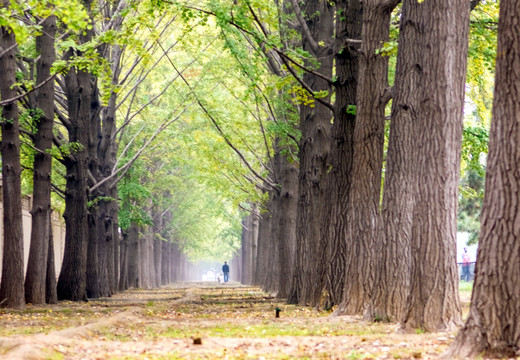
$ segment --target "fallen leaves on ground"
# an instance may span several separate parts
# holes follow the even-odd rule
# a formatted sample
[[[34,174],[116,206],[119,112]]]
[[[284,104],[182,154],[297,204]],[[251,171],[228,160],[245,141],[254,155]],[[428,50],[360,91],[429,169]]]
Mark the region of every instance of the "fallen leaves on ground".
[[[221,285],[214,283],[181,283],[153,290],[131,290],[116,294],[112,297],[83,303],[61,302],[57,305],[29,306],[23,311],[0,310],[0,359],[239,359],[433,359],[446,349],[455,333],[423,334],[398,334],[396,324],[368,323],[357,317],[332,317],[329,312],[287,304],[256,288],[232,284]],[[281,318],[275,318],[275,308],[281,309]]]

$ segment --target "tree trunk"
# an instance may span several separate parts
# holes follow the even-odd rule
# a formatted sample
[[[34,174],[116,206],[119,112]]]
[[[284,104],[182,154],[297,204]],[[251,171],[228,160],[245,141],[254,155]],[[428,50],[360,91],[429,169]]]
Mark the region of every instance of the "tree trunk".
[[[272,259],[273,262],[277,262],[277,266],[273,263],[272,269],[277,277],[277,297],[286,299],[288,297],[293,277],[293,267],[295,255],[296,241],[296,223],[298,199],[298,168],[294,162],[290,162],[287,156],[279,152],[275,155],[278,165],[278,175],[280,179],[280,194],[278,198],[279,212],[277,229],[276,234],[277,256]]]
[[[34,157],[33,170],[33,204],[31,212],[32,229],[30,246],[25,283],[25,298],[27,303],[38,304],[45,304],[46,292],[46,281],[49,239],[49,235],[52,231],[51,218],[51,183],[52,157],[48,150],[52,148],[54,109],[54,82],[50,81],[37,90],[37,105],[41,112],[36,125],[36,132],[34,136],[34,145],[37,150]],[[36,49],[40,56],[37,62],[37,76],[36,83],[41,85],[50,75],[50,69],[55,59],[54,39],[56,28],[54,16],[50,16],[42,22],[42,34],[36,38]]]
[[[253,283],[256,286],[262,286],[266,283],[267,277],[271,275],[268,271],[270,260],[270,240],[272,237],[272,220],[269,211],[264,211],[260,213],[259,228],[259,233],[258,237],[256,262]]]
[[[146,289],[150,289],[150,276],[149,272],[150,266],[150,241],[151,241],[149,232],[148,228],[140,227],[139,235],[140,251],[140,274],[141,283],[140,287]]]
[[[128,283],[129,287],[137,288],[141,288],[140,269],[140,258],[142,255],[140,252],[138,226],[132,223],[128,231],[128,244],[127,242],[128,252]]]
[[[485,195],[481,218],[481,228],[474,284],[469,315],[465,325],[446,354],[446,358],[473,358],[481,356],[495,358],[513,358],[519,355],[520,343],[520,289],[518,285],[520,264],[520,201],[518,197],[520,186],[520,97],[517,90],[520,85],[520,74],[518,61],[520,45],[520,30],[517,25],[520,14],[520,8],[517,1],[503,0],[500,5],[496,67],[495,89],[486,176]]]
[[[273,190],[274,191],[270,191],[269,198],[267,205],[268,211],[261,216],[269,216],[270,233],[265,235],[265,245],[267,249],[267,253],[263,267],[265,274],[262,285],[263,290],[270,293],[277,293],[279,286],[277,273],[279,270],[278,262],[279,254],[279,231],[280,233],[279,224],[279,218],[282,216],[279,204],[279,196],[278,192]],[[274,156],[272,167],[274,168],[273,177],[277,177],[276,162],[276,155]]]
[[[415,110],[420,108],[420,100],[417,94],[420,88],[422,45],[422,39],[419,35],[421,29],[417,26],[415,21],[407,21],[418,17],[417,12],[418,8],[405,5],[402,9],[399,34],[399,46],[397,56],[395,83],[392,93],[393,97],[389,141],[387,153],[382,207],[383,233],[381,248],[381,261],[378,272],[377,285],[374,296],[374,312],[383,319],[399,321],[403,318],[410,289],[411,263],[411,239],[414,198],[414,142],[416,135],[415,126],[418,114]]]
[[[3,196],[3,213],[4,241],[2,265],[2,280],[0,288],[0,307],[21,308],[25,305],[24,292],[24,260],[22,214],[21,181],[20,148],[18,113],[18,107],[16,101],[2,107],[1,131],[2,139],[0,146],[1,152]],[[2,74],[2,81],[0,81],[0,99],[5,100],[13,98],[17,95],[16,89],[12,88],[15,82],[16,64],[16,39],[12,30],[2,26],[0,30],[0,45],[5,53],[0,59],[0,74]],[[2,5],[7,9],[10,1],[4,0]]]
[[[122,238],[120,248],[120,262],[119,260],[120,266],[119,274],[118,289],[121,291],[128,289],[129,286],[128,281],[128,251],[129,245],[128,231],[122,233]]]
[[[66,157],[64,161],[67,170],[66,181],[66,192],[65,199],[66,207],[64,215],[66,226],[66,232],[64,258],[58,282],[58,299],[76,301],[86,299],[87,247],[88,243],[87,202],[87,192],[88,186],[87,182],[88,154],[85,146],[88,142],[88,123],[90,119],[90,102],[91,86],[89,73],[76,69],[71,69],[65,77],[70,125],[68,129],[70,142],[80,144],[71,155]]]
[[[245,285],[250,285],[252,281],[252,274],[251,272],[252,268],[251,261],[252,255],[251,257],[252,227],[252,216],[248,215],[243,221],[242,240],[242,247],[241,245],[242,253],[242,270],[241,283]]]
[[[109,263],[109,265],[112,269],[111,276],[111,289],[113,294],[118,290],[118,286],[120,275],[120,266],[121,236],[118,219],[118,205],[116,201],[112,201],[111,211],[112,217],[114,221],[112,221],[112,229],[113,239],[112,248],[113,246],[112,255],[112,259]],[[117,197],[117,190],[113,189],[111,193],[113,198],[116,199]]]
[[[231,262],[230,269],[230,278],[231,280],[239,282],[241,278],[242,274],[242,268],[241,266],[242,262],[241,258],[241,254],[237,254],[232,260]]]
[[[90,207],[88,217],[88,239],[87,262],[87,270],[86,274],[87,284],[87,298],[99,298],[101,294],[99,286],[99,253],[98,248],[99,244],[98,231],[99,209],[97,204]]]
[[[171,265],[170,272],[171,272],[170,277],[172,282],[182,282],[181,275],[181,270],[182,266],[181,261],[181,256],[179,248],[177,244],[175,243],[171,243],[170,248]]]
[[[153,243],[154,255],[153,253],[154,262],[154,280],[153,287],[157,288],[161,287],[162,267],[162,243],[163,241],[159,235],[162,230],[163,222],[162,224],[163,219],[157,211],[155,211],[154,214],[153,239]]]
[[[325,274],[318,272],[318,267],[327,259],[320,259],[318,255],[318,248],[321,240],[320,221],[322,217],[325,204],[325,175],[327,171],[327,160],[330,144],[330,131],[332,114],[330,109],[316,100],[313,107],[304,104],[300,105],[300,122],[301,130],[299,186],[297,222],[297,238],[295,266],[293,280],[288,299],[288,303],[311,304],[315,303],[316,293],[321,294],[323,282],[321,280]],[[333,35],[333,9],[327,1],[309,0],[304,5],[303,11],[307,16],[306,22],[311,34],[316,42],[324,42],[330,45]],[[324,77],[332,78],[332,58],[329,46],[319,47],[317,52],[313,54],[320,63],[318,70]],[[322,78],[307,72],[303,78],[313,91],[326,91],[330,94],[323,99],[329,101],[331,89],[330,83]],[[310,40],[303,36],[303,50],[311,51]]]
[[[419,88],[420,107],[414,110],[418,113],[416,135],[417,155],[414,164],[416,189],[416,194],[412,230],[412,261],[411,290],[402,324],[403,329],[423,329],[429,331],[449,330],[461,324],[461,312],[458,291],[458,274],[456,262],[456,217],[461,145],[469,19],[469,4],[463,0],[448,0],[420,3],[412,0],[403,2],[403,7],[417,7],[419,16],[415,18],[403,18],[402,22],[415,22],[420,31],[422,55],[420,61],[416,66],[420,69]]]
[[[169,242],[165,241],[162,241],[162,253],[161,284],[163,285],[167,285],[171,283],[170,276],[170,272],[169,270],[171,266],[171,258],[169,255]]]
[[[170,283],[173,283],[179,281],[178,276],[177,278],[178,271],[176,270],[179,265],[179,262],[177,258],[176,250],[176,246],[171,242],[169,242],[168,245],[168,256],[170,265],[168,268],[168,275],[170,279]]]
[[[336,90],[336,95],[334,121],[331,132],[331,149],[328,161],[327,172],[327,190],[325,203],[327,206],[321,220],[323,229],[322,240],[319,250],[323,268],[320,272],[325,272],[323,279],[328,298],[325,306],[330,307],[341,302],[345,284],[346,263],[347,213],[352,174],[353,140],[356,117],[356,98],[358,71],[358,44],[346,42],[346,39],[361,39],[362,15],[361,3],[357,0],[339,0],[337,4],[337,11],[339,15],[336,20],[336,39],[334,47],[337,80],[334,85]],[[320,301],[321,293],[316,293],[316,304]]]
[[[71,154],[65,157],[63,161],[67,171],[66,178],[65,210],[64,215],[66,226],[66,232],[64,258],[57,286],[58,298],[62,300],[80,301],[87,298],[86,289],[87,256],[88,238],[88,177],[89,155],[88,151],[89,141],[89,125],[92,117],[91,108],[94,91],[91,74],[77,68],[71,68],[65,76],[68,117],[70,123],[66,124],[69,142],[75,144],[71,150]],[[93,29],[85,31],[79,38],[81,44],[87,43],[92,39]],[[67,55],[67,59],[82,55],[81,51],[70,49]],[[83,0],[85,7],[89,10],[93,0]]]
[[[110,288],[109,273],[108,259],[112,257],[111,247],[113,242],[112,227],[112,217],[110,213],[110,201],[103,200],[99,202],[99,211],[97,224],[98,256],[98,267],[99,271],[98,274],[99,278],[98,280],[100,296],[103,297],[108,297],[112,295]],[[106,195],[109,192],[105,192]]]
[[[352,175],[348,200],[346,248],[347,260],[346,279],[342,301],[338,313],[358,314],[366,310],[371,297],[377,271],[379,242],[381,235],[380,202],[384,138],[385,96],[388,84],[388,58],[378,52],[382,44],[388,41],[389,35],[391,13],[397,1],[366,0],[363,5],[362,43],[358,58],[359,64],[357,95],[356,120],[353,139]],[[367,315],[372,320],[372,314],[370,310]]]
[[[251,250],[251,257],[250,261],[251,265],[251,284],[254,285],[254,279],[256,275],[256,268],[258,253],[258,245],[259,229],[260,231],[259,224],[260,216],[258,208],[258,204],[254,203],[252,207],[253,212],[252,215],[252,227]]]
[[[55,265],[54,239],[53,237],[52,211],[49,214],[49,229],[48,242],[49,240],[48,249],[46,267],[46,300],[45,300],[47,304],[55,304],[58,302],[57,291],[57,287]]]
[[[102,268],[102,274],[108,278],[109,287],[107,290],[111,295],[116,289],[116,285],[118,280],[117,265],[116,259],[118,259],[117,253],[119,240],[118,211],[118,195],[117,184],[113,181],[103,184],[101,193],[110,198],[100,203],[101,211],[104,216],[105,232],[100,241],[105,241],[106,253],[106,270]],[[102,120],[99,144],[97,149],[99,162],[99,172],[104,180],[111,175],[117,160],[118,142],[115,141],[116,129],[116,110],[118,93],[113,91],[110,96],[108,103],[102,110]],[[118,44],[110,46],[110,56],[108,60],[111,64],[112,78],[112,86],[118,85],[121,68],[121,63],[122,49]],[[112,17],[117,16],[117,20],[119,24],[122,20],[120,16],[112,13]],[[117,24],[113,28],[120,28]],[[115,3],[113,9],[118,5]]]
[[[149,253],[148,254],[149,256],[147,272],[148,272],[148,276],[149,288],[151,289],[156,288],[155,283],[155,255],[154,244],[153,227],[152,226],[148,226],[146,233],[148,244]]]

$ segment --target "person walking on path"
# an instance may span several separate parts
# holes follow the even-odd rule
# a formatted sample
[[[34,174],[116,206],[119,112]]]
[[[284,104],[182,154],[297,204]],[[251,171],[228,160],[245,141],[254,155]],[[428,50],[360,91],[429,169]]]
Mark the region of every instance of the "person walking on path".
[[[470,265],[471,260],[466,247],[465,249],[464,247],[464,252],[462,256],[462,280],[468,281],[469,282],[471,280]]]
[[[222,271],[224,276],[224,282],[228,282],[229,278],[229,265],[228,267],[227,263],[226,261],[222,267]]]

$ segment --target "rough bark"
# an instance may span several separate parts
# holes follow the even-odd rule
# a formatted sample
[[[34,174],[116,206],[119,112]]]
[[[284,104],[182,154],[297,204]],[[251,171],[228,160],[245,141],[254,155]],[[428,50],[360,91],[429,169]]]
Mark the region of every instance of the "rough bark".
[[[495,90],[486,175],[485,195],[481,218],[481,228],[474,284],[469,315],[465,324],[444,358],[475,358],[480,356],[495,358],[513,358],[519,355],[520,345],[520,288],[518,284],[520,276],[520,199],[520,95],[518,91],[520,84],[520,71],[518,62],[520,45],[520,30],[518,23],[520,12],[519,2],[514,0],[502,0],[500,6],[496,67]]]
[[[100,289],[102,296],[107,296],[112,294],[115,289],[114,284],[117,284],[117,268],[113,260],[117,259],[118,226],[118,208],[117,199],[118,197],[117,186],[114,182],[108,182],[100,186],[100,194],[105,198],[99,202],[100,211],[99,226],[99,253],[100,259],[99,266],[99,275],[101,276]],[[112,91],[108,103],[101,110],[101,123],[98,128],[98,139],[96,148],[97,154],[97,163],[99,180],[102,180],[110,176],[116,163],[118,144],[115,140],[116,126],[116,105],[118,93]],[[121,68],[120,62],[122,53],[120,45],[114,45],[106,52],[109,53],[108,60],[111,64],[112,78],[112,86],[118,85]],[[114,28],[118,28],[122,19],[117,15]],[[114,13],[109,13],[112,18]],[[117,3],[112,6],[117,6]]]
[[[463,0],[448,0],[419,3],[413,0],[403,2],[403,7],[417,7],[419,17],[402,20],[415,23],[420,32],[422,55],[418,66],[421,70],[419,96],[420,105],[418,109],[416,135],[416,160],[414,164],[416,191],[412,230],[412,261],[411,290],[404,319],[401,324],[404,330],[420,328],[429,331],[449,330],[461,324],[461,312],[458,291],[458,271],[456,263],[456,216],[461,145],[469,19],[469,4]]]
[[[64,213],[66,232],[64,258],[58,282],[58,298],[62,300],[69,300],[78,301],[86,298],[86,275],[88,235],[87,220],[87,193],[88,185],[87,181],[88,155],[86,146],[88,142],[88,123],[90,119],[90,102],[91,88],[90,75],[84,71],[73,68],[67,73],[65,78],[70,126],[68,127],[69,141],[77,145],[74,151],[63,160],[67,170],[66,179],[66,193],[65,198],[66,208]]]
[[[322,220],[323,232],[320,251],[320,255],[326,268],[325,287],[328,298],[323,305],[330,307],[341,302],[345,284],[346,258],[347,213],[352,174],[353,140],[356,117],[356,98],[358,71],[358,45],[354,43],[348,43],[345,39],[360,39],[361,35],[362,19],[361,3],[357,0],[339,0],[336,5],[340,15],[336,20],[336,39],[334,46],[337,79],[334,85],[336,93],[334,120],[331,133],[331,149],[328,161],[327,188],[326,202],[327,207]],[[315,296],[321,296],[320,292]]]
[[[88,201],[89,131],[89,125],[92,117],[91,108],[91,102],[95,90],[91,81],[92,77],[87,71],[72,67],[65,76],[65,89],[67,100],[68,120],[67,129],[69,142],[73,144],[71,153],[66,156],[63,161],[66,168],[66,185],[65,202],[66,206],[64,214],[66,229],[65,247],[63,263],[58,281],[58,299],[75,301],[86,299],[86,282],[88,235],[88,212],[87,205]],[[86,30],[79,38],[79,43],[88,43],[92,38],[94,30]],[[76,56],[82,56],[81,51],[70,49],[67,54],[67,59]],[[92,0],[83,0],[84,5],[88,10],[92,4]]]
[[[2,265],[2,277],[0,289],[0,307],[21,308],[25,305],[24,292],[24,260],[22,214],[21,181],[20,148],[18,112],[18,106],[16,101],[2,107],[1,131],[2,139],[0,146],[2,165],[3,213],[4,241]],[[0,47],[5,53],[0,59],[0,73],[2,77],[0,84],[0,99],[5,100],[13,98],[17,95],[16,89],[12,88],[16,80],[15,76],[16,70],[16,41],[14,33],[3,25],[0,29]],[[10,1],[4,0],[2,5],[7,9]]]
[[[363,3],[362,42],[358,58],[359,65],[357,94],[356,121],[353,137],[352,177],[348,199],[346,249],[347,258],[346,279],[342,302],[337,312],[358,314],[368,309],[377,272],[378,257],[380,252],[381,225],[380,212],[381,177],[383,161],[385,101],[388,82],[388,58],[378,52],[384,42],[388,41],[389,35],[391,13],[397,1],[368,0]],[[372,317],[371,310],[365,316]]]
[[[265,274],[262,285],[263,290],[267,292],[277,292],[278,288],[278,282],[276,277],[277,265],[274,263],[278,257],[276,241],[277,241],[278,225],[277,221],[280,215],[279,208],[277,205],[278,197],[276,191],[271,191],[269,195],[269,199],[266,206],[268,210],[262,214],[262,217],[269,217],[269,233],[264,236],[267,249],[267,254],[264,260],[265,262],[262,267]]]
[[[321,226],[320,221],[323,215],[326,186],[324,180],[327,169],[327,160],[330,144],[330,132],[332,113],[330,109],[318,101],[314,101],[314,107],[305,104],[300,105],[300,120],[301,134],[299,158],[300,162],[298,197],[296,252],[294,274],[288,299],[288,303],[309,304],[314,304],[317,293],[321,294],[323,273],[319,273],[318,268],[327,259],[319,259],[318,250],[321,238]],[[304,3],[302,9],[306,16],[305,20],[313,40],[303,36],[303,49],[312,53],[319,63],[317,71],[327,78],[332,78],[332,58],[330,48],[333,32],[333,9],[328,2],[313,0]],[[303,77],[304,82],[314,91],[326,91],[330,94],[324,100],[330,100],[331,85],[327,80],[307,72]],[[319,46],[314,52],[311,45],[311,41],[322,42],[330,46]]]
[[[286,154],[278,153],[278,162],[280,182],[279,209],[280,214],[279,218],[277,236],[277,257],[273,258],[273,261],[277,261],[278,266],[272,266],[278,277],[277,282],[277,298],[287,298],[291,287],[291,282],[293,278],[293,265],[295,256],[296,238],[296,223],[298,199],[298,168],[294,162],[290,162]]]
[[[89,210],[87,218],[88,220],[88,235],[87,256],[86,279],[86,289],[88,298],[99,298],[101,295],[99,284],[99,267],[98,248],[99,244],[98,237],[98,227],[99,209],[97,205],[93,205]]]
[[[34,156],[33,169],[33,202],[31,212],[32,229],[31,238],[25,283],[25,298],[27,303],[38,304],[46,303],[45,297],[49,235],[51,231],[51,183],[52,157],[49,151],[52,146],[54,111],[54,82],[50,81],[38,89],[36,94],[37,106],[40,110],[36,126],[36,132],[34,136],[34,145],[37,150]],[[56,29],[55,17],[51,16],[42,22],[42,34],[36,38],[36,49],[40,56],[37,62],[37,84],[43,83],[50,75],[50,69],[55,59],[54,38]]]
[[[112,91],[107,105],[100,104],[100,96],[96,78],[92,76],[92,83],[95,84],[91,99],[91,109],[93,115],[89,124],[89,170],[92,177],[91,190],[95,185],[95,189],[89,192],[90,200],[96,208],[92,210],[90,222],[91,229],[89,239],[88,264],[88,291],[93,297],[110,296],[115,289],[114,284],[118,282],[114,277],[116,273],[113,263],[115,246],[115,236],[113,224],[117,222],[116,204],[117,194],[117,184],[110,182],[99,183],[112,174],[112,169],[115,165],[117,152],[117,144],[114,140],[116,128],[115,122],[117,93]],[[104,57],[111,64],[112,78],[112,86],[118,86],[120,70],[121,49],[119,45],[112,45],[104,44],[98,48],[99,56]],[[115,30],[119,29],[122,22],[122,17],[114,12],[119,5],[119,0],[113,4],[107,4],[103,8],[104,16]]]
[[[417,26],[416,21],[418,8],[406,5],[402,7],[395,79],[395,84],[392,91],[392,106],[389,141],[387,153],[382,207],[383,233],[381,248],[381,259],[378,275],[376,291],[374,295],[374,313],[382,319],[399,321],[403,318],[410,289],[411,263],[411,235],[414,201],[414,187],[415,181],[413,172],[415,155],[414,150],[414,140],[416,136],[415,126],[421,101],[417,95],[421,88],[420,81],[422,73],[422,47],[421,28]]]
[[[57,291],[56,273],[55,266],[55,260],[54,243],[52,225],[52,211],[49,215],[49,221],[50,225],[48,230],[49,230],[48,240],[49,240],[47,257],[46,272],[46,283],[45,300],[47,304],[55,304],[58,302]]]

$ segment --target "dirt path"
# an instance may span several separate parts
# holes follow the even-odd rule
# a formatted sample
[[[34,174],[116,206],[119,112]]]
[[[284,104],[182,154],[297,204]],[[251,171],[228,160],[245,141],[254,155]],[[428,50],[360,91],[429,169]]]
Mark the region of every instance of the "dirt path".
[[[55,306],[35,307],[29,306],[23,311],[0,312],[0,359],[290,359],[294,358],[323,359],[433,359],[446,349],[454,334],[398,334],[394,324],[366,323],[355,317],[331,317],[330,313],[284,304],[257,289],[237,285],[221,285],[214,283],[183,283],[155,290],[135,290],[117,294],[110,298],[84,303],[63,302]],[[277,306],[282,310],[280,318],[274,317]]]

